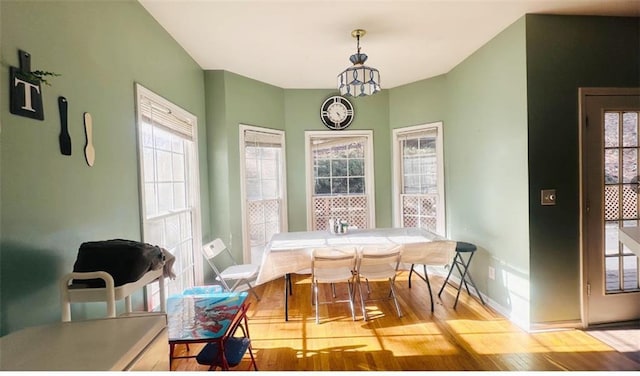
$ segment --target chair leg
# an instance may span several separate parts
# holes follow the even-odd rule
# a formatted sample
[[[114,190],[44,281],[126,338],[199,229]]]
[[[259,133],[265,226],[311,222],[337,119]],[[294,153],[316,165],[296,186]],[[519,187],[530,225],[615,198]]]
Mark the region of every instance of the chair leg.
[[[352,290],[352,285],[351,281],[348,281],[347,283],[349,298],[350,307],[353,321],[356,321],[354,303],[354,295]]]
[[[254,367],[254,370],[257,371],[258,371],[257,364],[254,357],[251,346],[250,344],[248,350],[250,355],[251,361]]]
[[[365,301],[363,295],[362,286],[361,281],[359,276],[358,275],[357,280],[358,288],[361,302],[361,306],[363,315],[363,319],[364,321],[368,321],[368,317],[366,311]]]
[[[256,292],[253,286],[247,281],[248,282],[245,282],[247,286],[248,286],[250,291],[251,291],[258,301],[260,301],[260,297]]]
[[[333,283],[331,283],[332,291],[334,300],[336,297],[336,291],[335,284]]]
[[[395,278],[389,278],[390,285],[393,298],[396,308],[398,316],[398,317],[402,317],[402,313],[398,302],[397,299],[395,290],[394,283]]]
[[[312,281],[312,283],[314,287],[314,292],[315,306],[316,324],[319,324],[319,313],[318,294],[318,285],[317,281]]]

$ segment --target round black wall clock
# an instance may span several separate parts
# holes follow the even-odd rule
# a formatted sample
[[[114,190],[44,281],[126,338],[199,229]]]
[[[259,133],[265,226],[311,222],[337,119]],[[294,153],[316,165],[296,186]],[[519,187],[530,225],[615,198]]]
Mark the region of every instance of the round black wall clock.
[[[354,112],[353,107],[349,100],[341,96],[331,96],[324,101],[321,107],[320,115],[322,121],[327,128],[334,130],[342,130],[348,127],[351,123],[354,117]]]

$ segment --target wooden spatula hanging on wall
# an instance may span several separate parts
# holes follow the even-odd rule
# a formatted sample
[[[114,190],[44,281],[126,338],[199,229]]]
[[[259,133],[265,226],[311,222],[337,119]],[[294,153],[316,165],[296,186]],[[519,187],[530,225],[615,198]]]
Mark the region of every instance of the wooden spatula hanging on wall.
[[[89,112],[84,112],[84,122],[86,139],[85,154],[86,161],[89,166],[93,166],[95,159],[95,151],[92,140],[92,118]]]
[[[68,103],[66,98],[61,95],[58,99],[59,111],[60,113],[61,129],[59,137],[60,150],[63,155],[72,155],[72,149],[71,140],[68,131]]]

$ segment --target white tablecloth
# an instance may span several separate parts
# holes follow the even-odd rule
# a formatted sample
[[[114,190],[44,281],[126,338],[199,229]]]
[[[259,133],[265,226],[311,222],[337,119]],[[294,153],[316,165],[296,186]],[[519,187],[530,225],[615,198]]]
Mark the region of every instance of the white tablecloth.
[[[387,228],[383,229],[351,230],[346,234],[332,234],[327,231],[289,232],[275,234],[265,248],[256,284],[262,284],[278,278],[288,273],[294,273],[311,269],[311,253],[314,248],[351,246],[359,248],[370,246],[387,246],[399,245],[403,246],[401,262],[408,265],[413,264],[446,265],[452,260],[455,253],[456,242],[444,238],[421,228]]]

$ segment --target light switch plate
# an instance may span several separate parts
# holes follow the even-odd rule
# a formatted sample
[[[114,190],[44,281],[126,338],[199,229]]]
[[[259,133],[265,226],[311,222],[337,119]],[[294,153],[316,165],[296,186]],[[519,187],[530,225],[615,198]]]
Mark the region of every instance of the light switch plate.
[[[556,205],[556,190],[554,189],[545,189],[541,190],[541,205]]]

